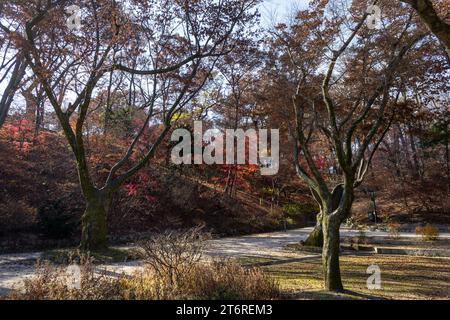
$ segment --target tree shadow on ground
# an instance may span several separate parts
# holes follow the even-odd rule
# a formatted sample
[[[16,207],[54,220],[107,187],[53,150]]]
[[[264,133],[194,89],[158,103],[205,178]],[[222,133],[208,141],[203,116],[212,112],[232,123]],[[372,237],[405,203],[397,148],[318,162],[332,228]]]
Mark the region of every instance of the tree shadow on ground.
[[[386,298],[378,296],[361,293],[349,290],[345,290],[342,292],[333,292],[323,290],[319,291],[304,291],[297,293],[290,298],[298,299],[301,300],[305,299],[306,300],[387,300]]]

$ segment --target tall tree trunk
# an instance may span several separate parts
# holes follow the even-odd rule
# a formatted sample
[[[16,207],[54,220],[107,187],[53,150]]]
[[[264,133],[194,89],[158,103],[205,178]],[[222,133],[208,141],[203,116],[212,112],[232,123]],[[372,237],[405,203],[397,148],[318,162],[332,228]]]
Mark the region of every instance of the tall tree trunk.
[[[313,230],[308,236],[306,240],[302,244],[306,246],[321,247],[323,246],[323,240],[322,219],[322,214],[321,212],[317,214],[317,220],[316,225]]]
[[[418,154],[416,146],[412,132],[412,130],[410,130],[409,133],[409,137],[412,153],[414,164],[415,167],[417,172],[416,171],[415,176],[421,177],[420,178],[422,181],[424,177],[424,170],[425,169],[421,168],[418,158]]]
[[[34,136],[34,140],[36,143],[37,137],[42,127],[44,122],[45,110],[45,101],[38,100],[38,104],[36,110],[35,125]]]
[[[414,168],[412,161],[411,163],[411,154],[404,135],[402,129],[398,123],[396,127],[397,132],[402,145],[403,151],[404,151],[406,156],[403,158],[405,158],[409,168],[412,176],[418,176],[418,174],[419,170],[417,164]]]
[[[324,240],[322,252],[322,261],[324,280],[326,290],[339,292],[343,291],[343,287],[341,279],[339,260],[340,244],[340,237],[339,233],[340,221],[338,216],[334,215],[328,215],[324,214],[322,221],[322,225],[324,236]]]
[[[86,251],[89,250],[99,250],[107,248],[107,214],[111,198],[102,194],[98,190],[95,194],[86,199],[86,209],[81,219],[82,224],[81,249]]]
[[[449,148],[447,140],[443,145],[445,148],[445,153],[447,177],[447,192],[450,197],[450,155]],[[446,125],[445,133],[445,137],[448,137],[448,125]],[[448,121],[447,122],[448,124]]]
[[[14,68],[12,72],[11,77],[8,84],[3,92],[2,97],[0,101],[0,127],[2,127],[5,121],[9,111],[9,109],[13,101],[15,94],[20,83],[25,74],[27,63],[23,60],[20,54],[16,59]]]

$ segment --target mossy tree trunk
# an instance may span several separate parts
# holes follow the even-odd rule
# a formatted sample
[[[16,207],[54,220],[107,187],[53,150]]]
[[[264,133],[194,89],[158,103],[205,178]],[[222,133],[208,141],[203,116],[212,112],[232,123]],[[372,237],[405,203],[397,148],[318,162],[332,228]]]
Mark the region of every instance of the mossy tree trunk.
[[[81,220],[82,233],[81,238],[80,248],[85,251],[100,250],[107,248],[107,215],[111,198],[103,195],[98,190],[93,195],[86,199],[86,208]]]
[[[318,243],[322,246],[322,262],[324,285],[324,289],[329,291],[340,292],[344,290],[341,278],[339,258],[340,252],[340,236],[339,232],[341,223],[350,216],[350,211],[354,198],[353,187],[354,181],[350,176],[344,183],[336,186],[328,196],[322,196],[312,189],[312,193],[321,210],[317,217],[317,223],[315,228],[304,244],[307,245]]]
[[[323,245],[323,237],[324,237],[322,229],[322,214],[321,212],[316,216],[317,221],[315,226],[312,232],[308,235],[307,239],[303,242],[303,245],[308,246],[318,247],[322,247]]]
[[[334,188],[329,197],[321,197],[315,196],[316,200],[320,201],[321,213],[320,219],[322,227],[323,238],[322,257],[322,263],[324,282],[324,290],[339,292],[343,291],[343,287],[341,278],[339,258],[340,250],[340,236],[339,232],[341,223],[349,216],[354,197],[353,190],[353,179],[349,179],[343,184],[339,184]]]
[[[322,261],[324,281],[324,286],[326,290],[331,291],[339,292],[343,291],[343,287],[341,279],[339,259],[340,247],[340,233],[339,235],[340,220],[338,215],[333,214],[329,215],[325,215],[322,220],[324,239],[322,254]]]

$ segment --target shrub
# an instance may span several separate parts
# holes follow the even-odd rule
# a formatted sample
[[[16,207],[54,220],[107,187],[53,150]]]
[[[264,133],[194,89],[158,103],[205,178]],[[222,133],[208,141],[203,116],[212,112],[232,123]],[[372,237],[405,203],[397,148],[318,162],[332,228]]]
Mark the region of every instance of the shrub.
[[[366,228],[365,226],[359,225],[358,228],[358,234],[356,242],[359,244],[365,244],[367,243],[367,239]]]
[[[429,241],[433,241],[437,240],[439,236],[439,232],[438,228],[435,227],[430,224],[426,224],[424,227],[420,226],[417,226],[416,229],[416,234],[421,236],[423,240]]]
[[[282,206],[283,212],[284,212],[289,216],[294,217],[299,215],[303,215],[316,214],[319,210],[319,209],[316,204],[308,203],[298,203],[294,204],[286,204]]]
[[[356,224],[354,219],[353,217],[349,217],[349,219],[348,217],[344,223],[345,226],[349,228],[354,228]]]
[[[51,239],[63,239],[70,238],[76,229],[77,225],[74,216],[69,213],[67,208],[64,204],[63,200],[58,200],[56,201],[49,201],[43,205],[38,209],[38,225],[41,232],[47,237]]]
[[[206,240],[210,238],[210,235],[202,232],[202,226],[185,230],[167,231],[153,236],[149,239],[140,242],[142,257],[153,269],[159,276],[165,278],[171,283],[176,283],[181,275],[185,273],[189,273],[194,264],[200,260],[203,252],[207,244]]]
[[[24,287],[21,292],[17,291],[7,297],[7,299],[36,300],[122,300],[209,299],[244,299],[248,300],[261,299],[273,299],[279,297],[279,288],[276,282],[257,268],[247,269],[231,261],[216,261],[212,262],[197,262],[190,268],[188,273],[183,274],[173,283],[167,277],[161,277],[150,264],[129,277],[123,274],[116,277],[109,276],[104,272],[96,270],[90,262],[81,262],[80,267],[80,289],[68,286],[67,268],[62,267],[56,267],[46,263],[38,263],[36,271],[36,275],[24,281]]]
[[[181,285],[183,289],[182,293],[186,299],[222,299],[226,300],[237,299],[249,300],[260,299],[272,299],[279,296],[279,289],[278,284],[260,269],[256,268],[247,269],[232,261],[216,261],[209,264],[197,264],[190,274],[183,277]]]
[[[400,224],[394,223],[390,223],[387,225],[387,229],[389,236],[390,237],[394,239],[398,239],[400,235],[399,234],[400,228]]]
[[[29,231],[33,228],[36,222],[37,218],[36,209],[32,207],[22,200],[17,200],[7,195],[2,199],[0,199],[0,236],[16,232]]]
[[[305,226],[308,219],[313,216],[319,211],[315,204],[308,203],[290,203],[282,205],[282,221],[279,221],[284,224],[284,228],[297,225]]]
[[[143,270],[135,273],[132,277],[122,278],[121,282],[124,292],[124,299],[150,300],[157,299],[161,300],[168,299],[175,300],[173,299],[228,300],[241,299],[245,300],[264,299],[273,299],[279,297],[279,288],[276,282],[257,268],[247,269],[234,262],[229,260],[225,261],[201,262],[195,263],[189,271],[176,278],[176,282],[171,282],[167,275],[162,277],[149,265]]]
[[[259,190],[259,194],[260,198],[265,199],[271,199],[275,197],[276,195],[276,190],[273,188],[268,187],[264,187]]]
[[[81,289],[67,285],[70,280],[68,277],[67,268],[61,267],[56,267],[46,262],[43,263],[39,262],[36,266],[36,272],[34,276],[28,279],[24,280],[24,286],[20,293],[17,291],[6,298],[10,299],[31,300],[97,300],[102,299],[107,300],[120,299],[122,296],[122,289],[118,280],[107,276],[104,272],[99,274],[95,274],[93,265],[89,261],[85,261],[80,264],[80,283]]]

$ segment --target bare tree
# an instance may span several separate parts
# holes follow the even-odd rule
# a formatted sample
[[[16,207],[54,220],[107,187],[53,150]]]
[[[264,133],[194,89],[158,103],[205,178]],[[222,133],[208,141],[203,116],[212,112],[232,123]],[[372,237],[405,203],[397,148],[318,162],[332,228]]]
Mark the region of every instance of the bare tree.
[[[72,1],[56,0],[47,2],[37,1],[25,4],[15,0],[4,7],[5,17],[16,22],[26,36],[1,24],[1,29],[14,41],[17,50],[21,52],[45,92],[47,98],[54,110],[76,160],[79,181],[86,204],[86,210],[82,218],[82,230],[81,245],[82,249],[98,249],[107,246],[107,214],[113,194],[127,180],[147,164],[169,131],[174,117],[196,96],[208,79],[218,59],[232,51],[234,39],[243,36],[245,28],[256,16],[252,9],[257,2],[253,0],[236,0],[217,3],[211,0],[195,1],[161,1],[158,9],[151,0],[136,0],[125,7],[110,1],[79,1],[75,3],[83,7],[83,26],[79,31],[68,30],[64,10]],[[106,181],[99,186],[93,179],[87,158],[85,143],[86,132],[85,123],[91,114],[92,100],[113,73],[120,72],[129,75],[130,95],[134,95],[133,83],[140,83],[139,102],[140,108],[146,112],[146,118],[130,143],[122,158],[111,168]],[[158,121],[156,114],[161,115],[157,135],[135,163],[131,161],[143,136],[152,121]],[[68,86],[73,100],[65,110],[58,97],[62,88]],[[117,61],[112,57],[118,49],[123,53],[124,59]],[[170,94],[163,104],[161,94],[169,89]],[[135,12],[135,17],[129,17],[129,12]]]
[[[398,95],[392,89],[398,67],[410,48],[416,45],[424,36],[422,31],[411,32],[411,15],[407,13],[405,23],[401,28],[390,26],[397,40],[384,47],[382,37],[377,40],[380,44],[379,50],[384,53],[374,58],[374,63],[380,63],[381,58],[383,67],[371,68],[368,59],[369,50],[374,44],[372,31],[363,30],[368,14],[364,14],[361,18],[342,19],[329,30],[323,31],[314,38],[311,34],[317,34],[307,30],[321,25],[321,19],[326,20],[325,6],[321,8],[320,3],[318,8],[313,6],[309,12],[298,14],[306,24],[293,27],[295,37],[288,39],[285,31],[275,33],[286,49],[286,55],[290,61],[297,84],[292,100],[295,117],[294,138],[295,142],[294,165],[298,176],[306,182],[320,208],[313,237],[320,241],[323,235],[322,263],[326,290],[343,291],[340,273],[339,260],[340,243],[339,230],[341,223],[350,217],[355,188],[361,184],[369,168],[373,156],[390,126],[394,112],[390,111]],[[311,78],[318,78],[308,61],[295,53],[296,49],[295,43],[301,39],[305,28],[304,36],[311,45],[307,52],[315,52],[320,56],[325,52],[329,52],[331,56],[320,84],[321,91],[309,95],[312,89]],[[337,182],[330,181],[324,171],[316,164],[315,145],[319,141],[328,145],[332,156],[336,157],[336,165],[339,172]],[[329,14],[333,17],[339,16],[336,8],[331,5]],[[370,86],[364,79],[368,78],[375,79]],[[343,26],[348,26],[347,32],[342,32]],[[354,17],[361,11],[354,11]],[[363,60],[358,63],[354,59]]]

